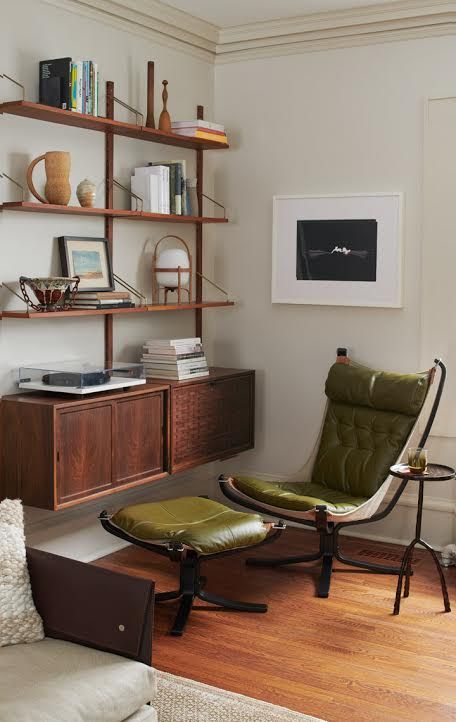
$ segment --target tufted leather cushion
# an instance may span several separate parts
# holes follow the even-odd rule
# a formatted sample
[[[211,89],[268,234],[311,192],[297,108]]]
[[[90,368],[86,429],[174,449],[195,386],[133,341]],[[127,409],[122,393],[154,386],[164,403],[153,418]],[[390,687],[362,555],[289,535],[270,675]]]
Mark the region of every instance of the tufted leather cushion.
[[[316,505],[326,505],[329,511],[336,513],[343,513],[351,511],[368,500],[364,497],[355,497],[343,492],[326,487],[320,484],[309,482],[270,482],[247,476],[235,476],[235,487],[248,496],[252,498],[272,506],[295,511],[306,511],[314,509]]]
[[[205,498],[195,497],[182,497],[156,502],[139,504],[126,507],[117,512],[112,518],[112,522],[132,537],[153,542],[179,542],[188,546],[201,554],[210,554],[238,548],[247,547],[263,541],[269,532],[258,514],[235,511],[217,502]]]
[[[379,411],[363,407],[331,402],[327,410],[320,447],[312,473],[312,481],[326,487],[356,496],[371,497],[388,476],[389,468],[397,459],[413,426],[415,418],[393,412]]]
[[[378,371],[362,366],[353,364],[340,364],[336,363],[330,368],[325,387],[326,394],[330,400],[353,405],[388,411],[393,411],[415,417],[419,414],[425,399],[429,383],[429,373],[406,374]]]
[[[397,459],[410,433],[425,400],[429,382],[429,374],[402,374],[382,372],[356,365],[335,364],[330,370],[326,385],[329,402],[319,449],[312,474],[312,482],[355,496],[370,497],[376,492],[388,475],[389,468]]]

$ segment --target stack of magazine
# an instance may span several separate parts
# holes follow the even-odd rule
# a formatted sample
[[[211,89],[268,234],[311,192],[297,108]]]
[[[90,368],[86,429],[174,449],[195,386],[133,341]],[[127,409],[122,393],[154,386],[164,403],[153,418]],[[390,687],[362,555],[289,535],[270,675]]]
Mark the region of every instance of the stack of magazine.
[[[192,379],[209,375],[208,366],[201,342],[201,338],[185,338],[181,339],[163,339],[146,341],[143,347],[143,354],[140,361],[144,364],[146,377],[179,381]]]

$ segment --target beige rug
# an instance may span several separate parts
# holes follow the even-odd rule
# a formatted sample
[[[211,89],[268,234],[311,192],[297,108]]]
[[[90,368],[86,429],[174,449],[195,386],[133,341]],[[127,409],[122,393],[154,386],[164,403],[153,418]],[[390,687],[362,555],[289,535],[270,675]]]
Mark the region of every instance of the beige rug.
[[[158,712],[158,722],[323,722],[316,718],[248,697],[230,692],[167,673],[158,671],[158,693],[152,704]]]

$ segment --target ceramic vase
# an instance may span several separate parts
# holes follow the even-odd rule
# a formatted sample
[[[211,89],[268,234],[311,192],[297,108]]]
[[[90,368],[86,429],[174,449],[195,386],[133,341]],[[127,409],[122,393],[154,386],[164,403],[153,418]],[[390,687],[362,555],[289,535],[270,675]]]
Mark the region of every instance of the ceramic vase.
[[[95,206],[96,192],[96,184],[88,179],[86,178],[79,183],[76,190],[76,194],[79,202],[82,207],[89,207],[91,208]]]
[[[71,187],[69,181],[71,162],[70,153],[62,151],[49,151],[33,160],[27,171],[27,183],[29,188],[32,193],[40,202],[67,206],[71,195]],[[35,166],[43,159],[45,163],[46,181],[44,198],[37,192],[33,182],[32,176]]]

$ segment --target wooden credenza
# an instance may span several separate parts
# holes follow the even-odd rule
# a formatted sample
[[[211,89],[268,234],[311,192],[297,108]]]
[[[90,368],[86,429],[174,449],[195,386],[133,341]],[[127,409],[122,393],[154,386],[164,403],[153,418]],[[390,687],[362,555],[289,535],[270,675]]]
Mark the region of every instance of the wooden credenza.
[[[213,460],[226,458],[254,446],[254,372],[229,369],[211,369],[210,376],[186,382],[165,382],[150,380],[146,385],[119,392],[96,394],[91,397],[77,398],[51,394],[25,393],[7,396],[2,398],[2,470],[0,486],[0,497],[20,497],[26,505],[56,510],[156,480],[178,471],[194,467]]]

